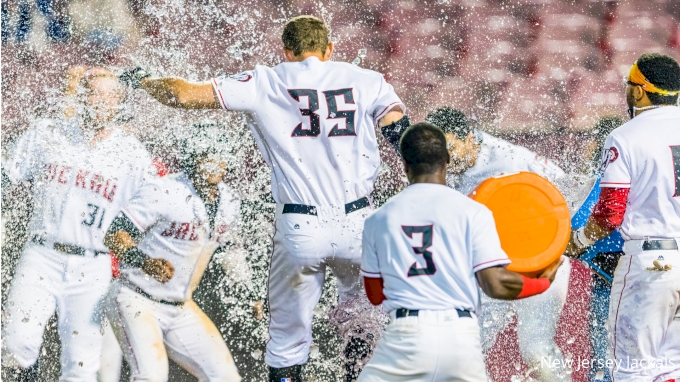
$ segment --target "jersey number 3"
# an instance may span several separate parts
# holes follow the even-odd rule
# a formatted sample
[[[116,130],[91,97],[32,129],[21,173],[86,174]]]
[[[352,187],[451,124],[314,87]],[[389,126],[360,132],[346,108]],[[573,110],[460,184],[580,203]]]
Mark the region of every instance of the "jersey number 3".
[[[432,246],[433,236],[433,225],[429,225],[425,226],[402,226],[402,229],[409,238],[413,238],[414,233],[422,233],[422,245],[419,247],[412,247],[416,255],[422,255],[426,263],[426,268],[418,268],[418,263],[417,261],[412,264],[408,271],[408,277],[425,275],[429,276],[436,273],[436,267],[432,258],[432,253],[427,249]]]
[[[350,87],[345,89],[332,90],[323,92],[327,104],[328,114],[327,119],[335,119],[344,118],[346,127],[341,129],[336,123],[327,136],[329,137],[346,136],[356,136],[355,125],[355,110],[337,110],[338,106],[336,97],[341,96],[343,97],[345,104],[354,104],[353,91]],[[303,123],[299,123],[292,132],[291,137],[317,137],[321,132],[320,116],[316,113],[319,109],[319,100],[318,91],[314,89],[289,89],[288,93],[295,101],[300,102],[300,97],[307,97],[308,107],[299,109],[302,116],[309,118],[309,129],[303,128]]]

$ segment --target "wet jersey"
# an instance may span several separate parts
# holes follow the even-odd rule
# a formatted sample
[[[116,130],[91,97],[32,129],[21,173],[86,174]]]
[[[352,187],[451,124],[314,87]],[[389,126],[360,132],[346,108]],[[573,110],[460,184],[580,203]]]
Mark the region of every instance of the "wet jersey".
[[[286,62],[273,67],[258,66],[253,70],[231,76],[219,77],[212,80],[216,95],[223,108],[246,112],[249,126],[271,171],[272,192],[275,202],[323,206],[341,206],[368,195],[371,191],[380,166],[380,159],[375,129],[377,122],[394,107],[403,105],[393,89],[379,73],[342,62],[321,61],[314,56],[300,62]]]
[[[122,211],[145,236],[138,244],[138,248],[150,257],[167,259],[174,267],[175,272],[172,278],[165,284],[160,283],[139,268],[122,266],[121,276],[125,282],[130,282],[155,298],[171,301],[184,301],[190,299],[216,249],[225,242],[230,230],[234,227],[237,220],[240,204],[224,184],[219,184],[220,200],[212,225],[204,201],[199,197],[191,182],[185,174],[181,173],[158,178],[145,184]]]
[[[366,277],[382,277],[384,282],[383,292],[387,299],[383,304],[387,312],[398,308],[435,310],[458,309],[477,310],[479,295],[475,273],[486,268],[511,263],[502,249],[491,211],[487,208],[464,195],[444,185],[425,183],[412,184],[385,204],[366,220],[363,234],[362,275]]]
[[[629,188],[628,200],[622,224],[619,229],[624,239],[665,238],[680,238],[680,108],[675,106],[667,106],[643,112],[611,133],[607,138],[603,155],[603,162],[600,169],[602,174],[601,187],[618,188]]]
[[[39,236],[48,246],[50,242],[80,246],[87,250],[108,251],[103,242],[105,232],[114,218],[146,179],[154,176],[150,156],[144,147],[137,139],[115,129],[111,135],[92,145],[87,141],[82,131],[74,120],[44,120],[21,137],[7,166],[7,174],[12,181],[33,180],[33,212],[28,229],[29,237]]]
[[[538,174],[553,182],[564,175],[563,171],[552,161],[529,150],[483,132],[478,132],[481,141],[480,150],[475,165],[460,175],[448,174],[447,179],[448,185],[466,195],[472,191],[481,183],[490,177],[522,171],[530,171]]]

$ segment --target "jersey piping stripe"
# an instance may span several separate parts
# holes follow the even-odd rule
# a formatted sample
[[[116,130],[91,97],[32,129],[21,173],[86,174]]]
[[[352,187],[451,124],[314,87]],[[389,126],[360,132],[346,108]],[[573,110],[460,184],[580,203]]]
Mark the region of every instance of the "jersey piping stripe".
[[[632,183],[628,182],[602,182],[599,184],[612,184],[625,185],[629,185]]]
[[[134,217],[126,208],[123,208],[122,211],[126,216],[130,218],[130,219],[137,227],[139,229],[142,231],[146,231],[147,228],[143,227],[143,225],[138,222]]]
[[[616,360],[617,325],[618,323],[619,310],[622,296],[626,286],[627,277],[630,272],[633,256],[630,256],[629,262],[628,269],[623,279],[623,285],[621,291],[619,295],[619,299],[617,305],[615,319],[614,323],[613,340],[614,344],[613,345],[613,351],[614,359]],[[612,373],[612,381],[614,381],[614,373]]]
[[[485,265],[491,266],[496,264],[492,264],[494,263],[510,263],[510,260],[507,258],[501,258],[497,259],[484,262],[481,263],[474,266],[473,265],[473,270],[474,270],[479,267]]]
[[[221,105],[225,110],[228,110],[228,108],[225,103],[221,92],[216,82],[215,78],[212,79],[214,89],[216,90],[219,96]]]
[[[365,276],[363,277],[374,278],[379,278],[381,277],[381,273],[379,272],[371,272],[361,269],[360,268],[360,272]]]
[[[401,102],[393,102],[384,108],[381,112],[377,114],[375,118],[375,122],[376,122],[393,106],[399,104],[401,104]]]

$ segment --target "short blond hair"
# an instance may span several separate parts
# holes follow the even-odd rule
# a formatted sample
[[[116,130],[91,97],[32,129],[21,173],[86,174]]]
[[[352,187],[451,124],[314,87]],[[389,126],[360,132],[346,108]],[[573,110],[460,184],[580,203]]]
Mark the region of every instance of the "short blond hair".
[[[288,21],[284,27],[282,35],[282,39],[285,49],[292,51],[294,55],[298,56],[306,52],[319,52],[324,54],[329,43],[329,30],[322,19],[309,15],[303,15],[292,18]]]

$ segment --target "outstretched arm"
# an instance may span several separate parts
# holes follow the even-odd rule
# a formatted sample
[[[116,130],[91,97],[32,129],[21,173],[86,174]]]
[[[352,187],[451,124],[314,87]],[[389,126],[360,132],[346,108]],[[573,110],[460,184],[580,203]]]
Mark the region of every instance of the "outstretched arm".
[[[146,78],[140,81],[140,88],[144,90],[151,96],[163,104],[167,106],[186,109],[220,109],[221,107],[217,99],[211,82],[192,82],[179,78]]]
[[[136,89],[140,88],[146,91],[150,95],[161,103],[167,106],[186,109],[217,109],[221,108],[212,85],[211,81],[201,82],[192,82],[179,78],[151,78],[151,75],[144,69],[138,67],[125,72],[119,77],[121,82],[128,86]]]

